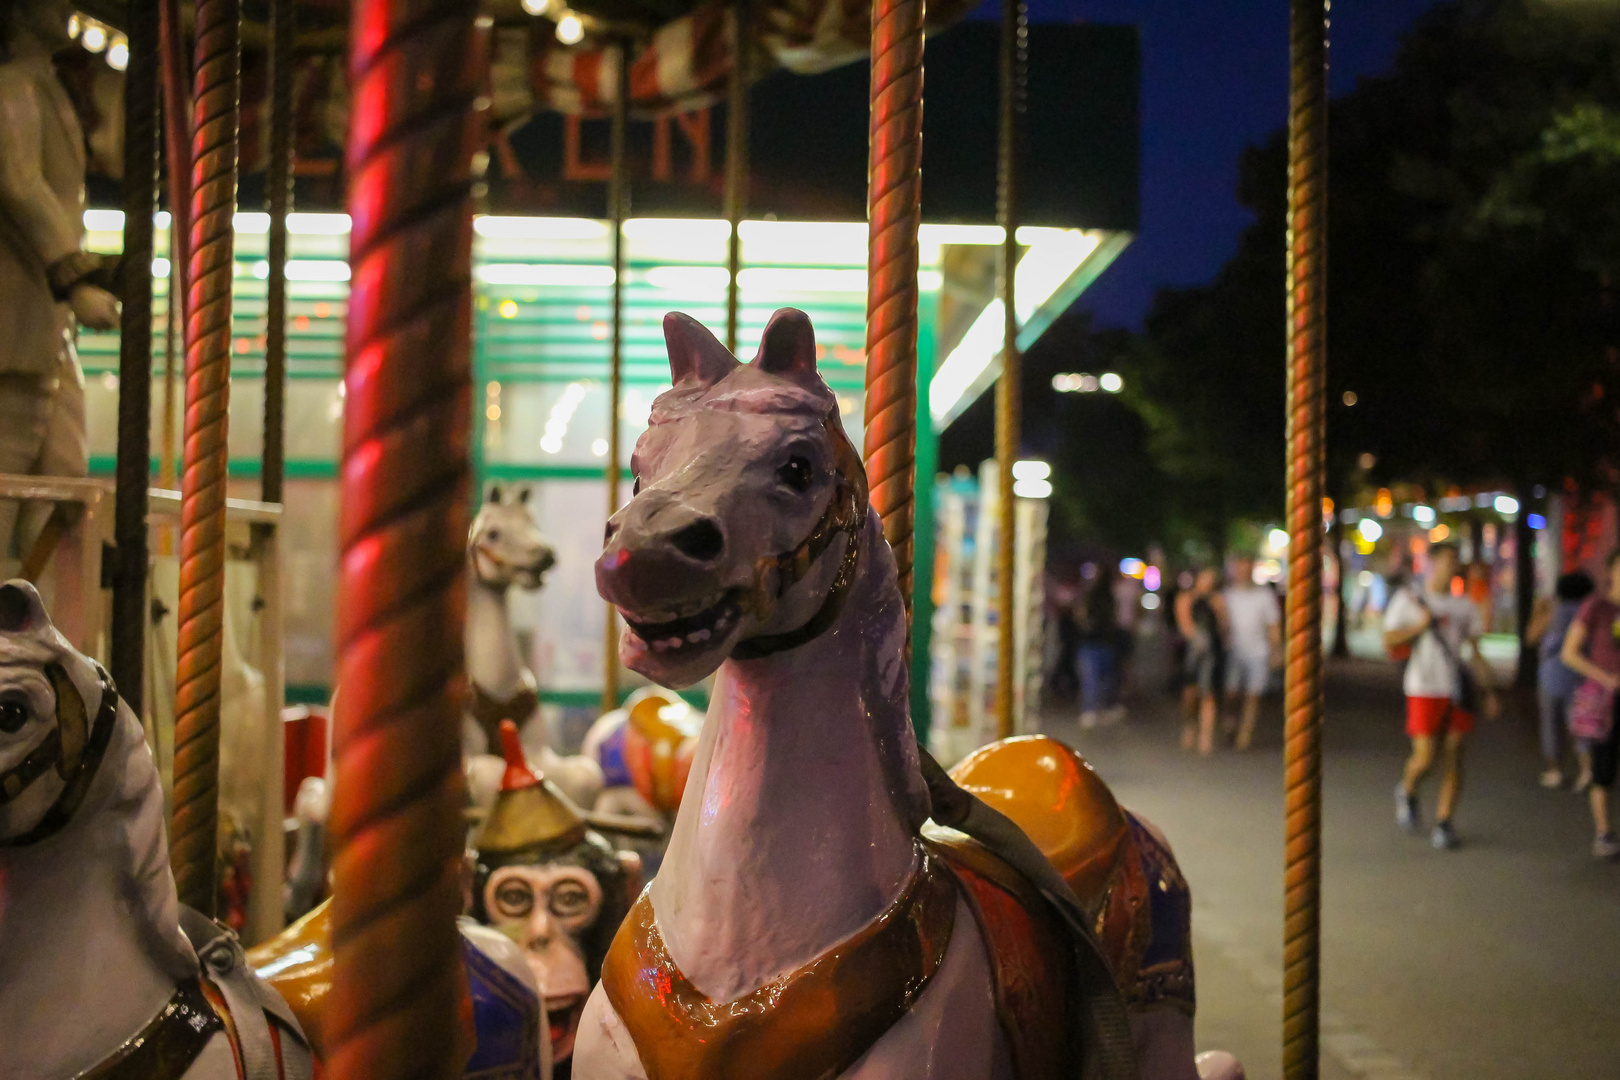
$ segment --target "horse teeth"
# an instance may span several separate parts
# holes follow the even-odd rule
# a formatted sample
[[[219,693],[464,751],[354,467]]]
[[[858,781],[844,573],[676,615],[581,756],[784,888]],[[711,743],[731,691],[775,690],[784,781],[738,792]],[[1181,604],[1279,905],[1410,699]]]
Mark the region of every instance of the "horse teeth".
[[[686,640],[690,643],[697,643],[707,641],[711,635],[709,629],[700,629],[688,635]]]

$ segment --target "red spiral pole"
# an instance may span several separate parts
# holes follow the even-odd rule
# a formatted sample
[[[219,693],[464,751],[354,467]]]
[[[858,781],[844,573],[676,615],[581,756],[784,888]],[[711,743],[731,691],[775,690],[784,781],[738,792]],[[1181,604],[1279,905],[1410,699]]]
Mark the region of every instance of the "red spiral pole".
[[[1318,1030],[1319,1011],[1322,664],[1322,499],[1324,492],[1324,393],[1326,358],[1327,38],[1324,0],[1293,0],[1291,7],[1291,71],[1287,263],[1287,519],[1290,538],[1286,609],[1285,734],[1285,813],[1284,1074],[1287,1080],[1315,1080],[1319,1067]]]
[[[198,0],[196,26],[188,289],[185,341],[186,403],[183,428],[177,661],[171,840],[171,859],[180,901],[211,915],[215,909],[221,664],[233,255],[237,157],[241,21],[239,0]]]
[[[924,25],[924,0],[875,0],[872,6],[868,215],[869,219],[868,290],[865,360],[864,457],[873,508],[877,511],[895,558],[908,621],[912,603],[913,540],[918,361],[918,233],[920,222]]]
[[[327,1072],[336,1080],[458,1077],[467,1052],[458,1018],[466,990],[457,927],[464,796],[459,740],[463,693],[464,555],[470,489],[472,160],[484,133],[478,108],[485,61],[476,6],[459,0],[358,0],[353,7],[349,41],[352,102],[347,157],[351,279],[346,345],[346,396],[341,475],[335,783],[329,826],[332,847],[334,975],[324,1020]]]

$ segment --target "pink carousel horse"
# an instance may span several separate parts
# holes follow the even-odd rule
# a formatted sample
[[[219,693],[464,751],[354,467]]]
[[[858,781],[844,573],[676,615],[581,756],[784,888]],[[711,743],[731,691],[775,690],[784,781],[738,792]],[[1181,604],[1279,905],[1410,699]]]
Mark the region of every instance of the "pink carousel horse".
[[[845,1077],[857,1080],[1136,1077],[1138,1060],[1162,1062],[1153,1080],[1194,1079],[1190,1001],[1163,1030],[1126,1019],[1124,998],[1090,924],[1095,917],[1018,827],[956,785],[918,751],[908,717],[904,609],[890,552],[868,503],[863,466],[841,427],[836,400],[816,371],[814,334],[804,313],[785,308],[771,318],[755,361],[741,365],[702,326],[678,313],[664,320],[675,388],[659,398],[632,460],[637,493],[609,523],[597,587],[625,616],[620,655],[628,666],[665,685],[681,687],[720,671],[664,865],[625,921],[579,1026],[574,1076],[580,1080]],[[1163,1036],[1175,1053],[1143,1053]]]
[[[233,1080],[238,1077],[308,1078],[312,1063],[300,1028],[283,999],[249,971],[234,935],[178,903],[169,865],[160,777],[138,721],[99,666],[74,650],[53,627],[32,585],[16,580],[0,586],[0,1080],[94,1077],[98,1080]]]

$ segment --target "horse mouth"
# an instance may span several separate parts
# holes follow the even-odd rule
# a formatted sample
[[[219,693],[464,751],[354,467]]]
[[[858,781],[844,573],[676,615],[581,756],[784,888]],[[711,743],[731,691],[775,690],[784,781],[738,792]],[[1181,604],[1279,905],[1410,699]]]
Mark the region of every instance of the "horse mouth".
[[[697,651],[708,648],[724,640],[737,625],[741,615],[740,595],[737,590],[730,590],[717,602],[696,612],[661,621],[641,619],[621,608],[620,612],[631,631],[654,652],[661,653],[683,650]]]

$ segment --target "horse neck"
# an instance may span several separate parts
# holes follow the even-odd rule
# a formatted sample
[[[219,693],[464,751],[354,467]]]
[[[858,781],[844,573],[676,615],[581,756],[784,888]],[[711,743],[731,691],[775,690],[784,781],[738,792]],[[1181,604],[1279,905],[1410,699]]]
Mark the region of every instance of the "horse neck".
[[[511,628],[507,595],[510,586],[485,583],[469,562],[466,639],[466,667],[468,678],[483,691],[498,699],[507,699],[525,685],[532,683],[532,678],[518,651],[516,637]]]
[[[722,665],[694,766],[675,824],[666,858],[650,894],[670,956],[696,988],[714,1000],[733,1000],[814,958],[877,918],[904,887],[915,862],[914,834],[924,798],[907,708],[903,612],[891,556],[873,516],[866,527],[861,564],[842,613],[830,629],[806,645],[758,660]]]
[[[137,724],[125,715],[84,805],[62,831],[30,847],[0,850],[0,1046],[0,1078],[71,1076],[100,1062],[154,1016],[172,994],[178,978],[195,972],[195,959],[179,935],[177,910],[162,832],[162,793],[149,755],[129,744],[142,738]],[[126,764],[125,775],[108,775]]]

